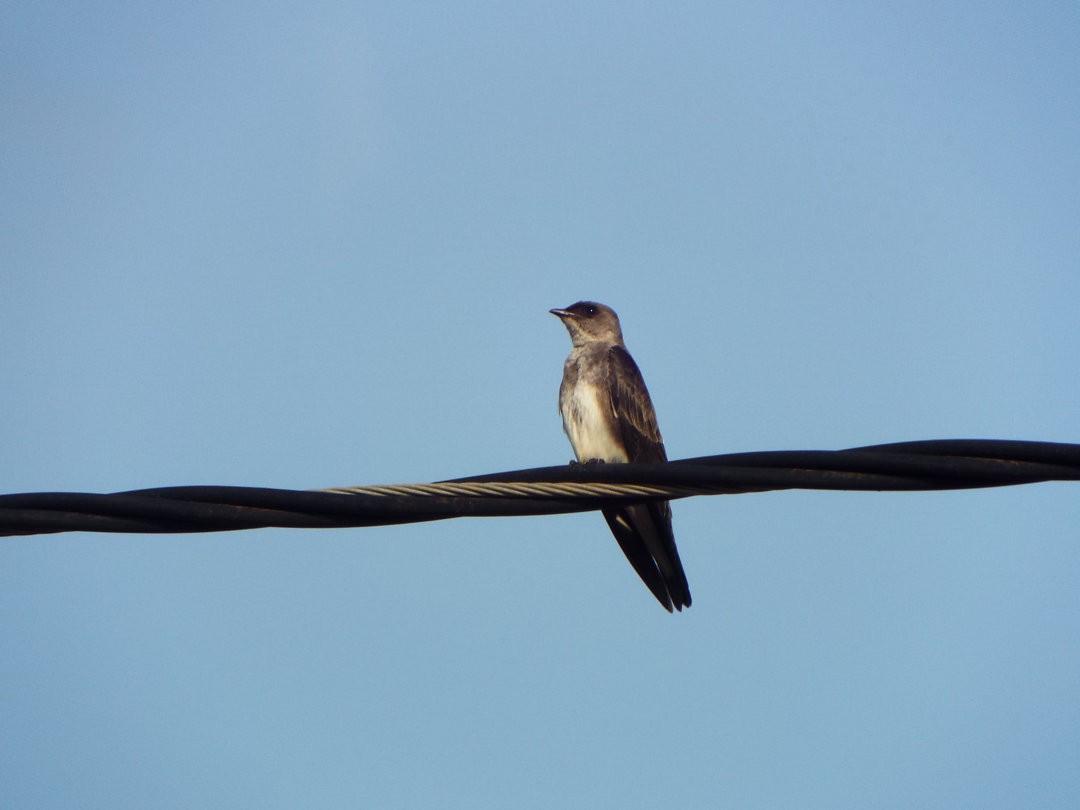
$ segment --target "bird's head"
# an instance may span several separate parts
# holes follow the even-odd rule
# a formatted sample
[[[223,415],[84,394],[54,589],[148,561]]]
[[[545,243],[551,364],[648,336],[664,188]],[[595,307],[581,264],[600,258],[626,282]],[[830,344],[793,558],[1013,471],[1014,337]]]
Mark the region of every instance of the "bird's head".
[[[560,318],[568,331],[574,346],[581,346],[590,342],[602,342],[621,345],[623,341],[620,324],[616,313],[605,305],[590,301],[581,301],[563,309],[551,309],[550,312]]]

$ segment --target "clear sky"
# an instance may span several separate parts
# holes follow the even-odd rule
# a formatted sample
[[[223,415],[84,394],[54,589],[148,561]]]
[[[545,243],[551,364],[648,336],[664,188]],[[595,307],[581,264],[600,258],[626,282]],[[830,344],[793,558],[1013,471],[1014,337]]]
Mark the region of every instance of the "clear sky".
[[[118,3],[8,1],[0,13],[0,492],[113,491],[176,483],[305,488],[430,480],[566,462],[571,456],[555,404],[568,335],[547,309],[589,297],[613,306],[651,390],[671,457],[772,449],[829,449],[911,439],[978,437],[1080,442],[1080,8],[1074,2],[728,3]],[[1080,489],[1053,484],[944,494],[785,492],[676,502],[674,526],[695,602],[683,615],[665,614],[626,564],[599,515],[461,521],[368,530],[268,531],[190,536],[61,535],[0,540],[0,805],[6,808],[412,808],[416,807],[1077,808],[1080,796]]]

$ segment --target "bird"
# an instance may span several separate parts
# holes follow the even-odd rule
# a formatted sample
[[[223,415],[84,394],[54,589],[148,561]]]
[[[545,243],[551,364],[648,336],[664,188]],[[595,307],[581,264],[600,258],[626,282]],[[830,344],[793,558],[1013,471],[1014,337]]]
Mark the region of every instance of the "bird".
[[[565,308],[548,310],[562,321],[572,340],[572,349],[565,362],[559,394],[559,408],[564,429],[579,463],[656,463],[668,461],[665,447],[658,426],[654,408],[639,368],[625,347],[618,315],[608,306],[592,301],[580,301]],[[601,510],[625,557],[654,596],[668,612],[691,606],[690,590],[674,539],[669,501],[652,501]]]

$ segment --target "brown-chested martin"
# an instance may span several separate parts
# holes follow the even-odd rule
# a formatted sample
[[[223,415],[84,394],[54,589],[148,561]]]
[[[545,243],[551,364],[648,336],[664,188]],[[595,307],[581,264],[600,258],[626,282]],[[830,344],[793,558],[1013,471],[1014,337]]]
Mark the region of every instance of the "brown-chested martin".
[[[653,463],[668,460],[651,400],[639,369],[625,347],[618,317],[612,309],[599,303],[584,301],[550,312],[560,318],[570,334],[573,348],[565,363],[558,401],[564,427],[579,463],[600,460],[610,463]],[[669,502],[640,503],[602,511],[626,558],[657,599],[669,611],[691,606],[691,596],[673,536]]]

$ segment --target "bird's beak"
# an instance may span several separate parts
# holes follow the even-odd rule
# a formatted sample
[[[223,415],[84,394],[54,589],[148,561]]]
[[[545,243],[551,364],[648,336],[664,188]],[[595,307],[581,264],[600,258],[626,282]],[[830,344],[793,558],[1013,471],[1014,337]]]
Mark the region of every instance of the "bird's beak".
[[[548,311],[554,315],[561,318],[569,317],[571,314],[568,310],[562,309],[552,309]]]

